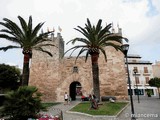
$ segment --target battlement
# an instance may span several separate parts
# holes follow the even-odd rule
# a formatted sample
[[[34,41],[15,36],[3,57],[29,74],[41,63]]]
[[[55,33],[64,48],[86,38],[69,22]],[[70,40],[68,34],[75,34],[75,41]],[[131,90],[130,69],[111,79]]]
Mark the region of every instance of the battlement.
[[[118,35],[122,36],[122,28],[119,27],[119,25],[118,23],[116,29],[113,24],[112,22],[112,27],[111,32],[117,35]]]

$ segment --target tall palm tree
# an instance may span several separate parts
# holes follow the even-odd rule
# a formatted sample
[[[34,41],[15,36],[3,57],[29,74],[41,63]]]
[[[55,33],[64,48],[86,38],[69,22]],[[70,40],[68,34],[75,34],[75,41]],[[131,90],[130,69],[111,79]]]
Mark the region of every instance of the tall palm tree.
[[[46,36],[51,32],[43,33],[42,33],[38,35],[39,30],[40,30],[44,23],[44,22],[37,24],[33,29],[32,24],[32,16],[29,16],[29,20],[28,23],[20,16],[18,16],[19,22],[20,22],[20,26],[19,26],[14,22],[9,19],[5,18],[2,20],[5,22],[0,22],[0,26],[1,25],[5,28],[0,30],[0,38],[4,38],[5,39],[9,41],[13,42],[17,45],[9,45],[5,47],[1,47],[0,50],[6,51],[9,49],[17,48],[21,48],[24,55],[23,68],[22,81],[22,85],[28,85],[29,79],[29,63],[30,59],[32,56],[32,50],[38,50],[46,53],[51,56],[53,55],[48,51],[47,51],[42,47],[49,46],[54,46],[53,44],[47,43],[45,42],[47,41],[51,41],[47,39],[46,40]],[[2,40],[4,39],[0,39]]]
[[[71,48],[64,53],[66,53],[71,50],[74,50],[70,53],[72,54],[76,50],[80,48],[80,50],[76,58],[76,59],[84,52],[86,52],[85,62],[86,62],[89,55],[91,56],[92,67],[93,85],[93,91],[96,96],[100,99],[100,94],[99,77],[99,71],[98,62],[99,54],[102,53],[103,53],[104,56],[106,61],[107,61],[107,58],[106,53],[104,48],[108,46],[111,46],[117,50],[121,50],[122,39],[126,40],[124,41],[128,41],[127,39],[119,35],[119,36],[109,31],[112,26],[112,24],[110,24],[106,25],[103,29],[102,25],[102,21],[100,18],[96,26],[95,25],[91,25],[90,21],[87,17],[87,23],[86,23],[84,28],[77,26],[77,28],[74,28],[74,29],[82,34],[85,38],[80,38],[78,37],[69,41],[67,44],[71,42],[73,44],[78,41],[83,43],[83,45],[78,45]]]

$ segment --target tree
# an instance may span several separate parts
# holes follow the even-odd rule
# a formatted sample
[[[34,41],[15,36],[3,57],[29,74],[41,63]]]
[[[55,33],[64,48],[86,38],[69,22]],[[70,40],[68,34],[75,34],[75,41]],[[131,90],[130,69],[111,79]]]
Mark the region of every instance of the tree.
[[[160,84],[160,78],[156,77],[152,78],[151,78],[148,83],[149,83],[150,86],[157,87],[159,95],[159,100],[160,98],[160,90],[159,92]]]
[[[18,18],[20,22],[20,26],[19,26],[14,22],[9,19],[5,18],[2,20],[5,22],[0,22],[0,26],[1,25],[5,28],[0,30],[0,38],[3,38],[12,42],[16,43],[16,45],[9,45],[5,47],[1,47],[0,50],[6,51],[9,49],[17,48],[21,48],[24,55],[23,68],[22,81],[22,85],[28,85],[29,77],[29,63],[30,59],[32,56],[32,51],[35,50],[36,50],[47,53],[48,55],[52,56],[52,54],[48,51],[43,48],[43,47],[48,46],[55,46],[52,44],[46,42],[50,41],[52,40],[46,39],[47,35],[51,32],[43,33],[42,33],[38,35],[39,30],[40,30],[44,23],[45,22],[37,24],[33,29],[32,24],[32,18],[30,15],[28,23],[20,16],[18,16]]]
[[[14,66],[4,65],[6,64],[0,64],[0,88],[5,89],[13,89],[17,88],[20,81],[20,70]]]
[[[103,29],[102,25],[102,21],[100,18],[96,26],[95,25],[91,25],[90,21],[87,17],[87,25],[86,23],[84,28],[83,28],[79,26],[76,27],[78,28],[74,28],[74,29],[82,34],[85,38],[80,38],[78,37],[71,40],[67,43],[67,44],[71,42],[73,44],[79,41],[83,43],[83,45],[78,45],[71,48],[64,53],[66,53],[71,50],[73,50],[71,54],[76,50],[80,48],[80,50],[76,58],[77,61],[77,59],[82,53],[86,52],[86,56],[85,60],[86,62],[89,55],[91,56],[92,67],[93,85],[93,91],[96,96],[100,99],[100,95],[99,78],[99,73],[98,60],[100,52],[103,53],[104,56],[106,61],[107,61],[107,57],[104,48],[108,46],[111,46],[117,50],[121,50],[121,46],[122,40],[123,39],[127,41],[127,39],[122,37],[123,36],[114,35],[116,34],[112,33],[109,31],[112,26],[112,24],[110,24],[106,25]]]
[[[11,117],[8,119],[13,120],[28,120],[28,118],[36,118],[36,115],[42,110],[46,110],[46,108],[42,103],[40,98],[42,95],[41,93],[37,92],[39,90],[35,87],[31,86],[20,86],[16,91],[12,91],[8,92],[5,96],[5,101],[2,107],[2,109],[0,109],[0,116]]]

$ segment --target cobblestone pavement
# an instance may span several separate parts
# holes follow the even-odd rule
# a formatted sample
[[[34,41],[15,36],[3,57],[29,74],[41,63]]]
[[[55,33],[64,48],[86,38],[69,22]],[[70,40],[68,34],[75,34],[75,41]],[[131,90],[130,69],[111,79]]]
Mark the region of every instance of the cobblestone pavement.
[[[137,96],[134,96],[133,99],[134,104],[134,108],[136,120],[160,120],[160,99],[159,99],[156,97],[150,97],[140,96],[140,103],[138,103]],[[55,106],[51,108],[49,112],[52,114],[54,108],[58,108],[62,110],[63,112],[63,116],[64,120],[131,120],[131,108],[130,103],[123,112],[117,117],[108,117],[104,116],[100,117],[96,117],[84,115],[82,114],[68,113],[68,110],[72,108],[74,106],[80,102],[81,101],[72,101],[70,105],[66,105],[60,104]]]

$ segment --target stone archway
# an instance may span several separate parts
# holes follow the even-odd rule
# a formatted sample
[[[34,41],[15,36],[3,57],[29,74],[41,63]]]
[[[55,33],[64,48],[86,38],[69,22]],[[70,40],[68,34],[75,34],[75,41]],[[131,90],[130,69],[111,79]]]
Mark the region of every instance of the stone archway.
[[[71,98],[71,100],[74,100],[72,101],[76,100],[77,95],[78,96],[81,96],[81,89],[82,87],[80,82],[76,81],[75,81],[71,83],[69,87],[69,94]]]
[[[92,85],[89,78],[86,78],[86,76],[81,76],[81,78],[78,74],[74,75],[76,74],[71,74],[67,77],[63,79],[66,79],[64,80],[59,84],[60,88],[59,86],[56,90],[57,95],[56,93],[57,98],[56,101],[59,102],[63,102],[64,100],[64,92],[67,92],[70,96],[70,86],[72,83],[74,87],[74,82],[76,82],[80,83],[80,84],[82,88],[82,92],[86,91],[85,92],[86,97],[89,93],[90,95],[91,88],[92,90]],[[79,97],[80,97],[82,96],[77,96],[76,95],[77,101]]]

